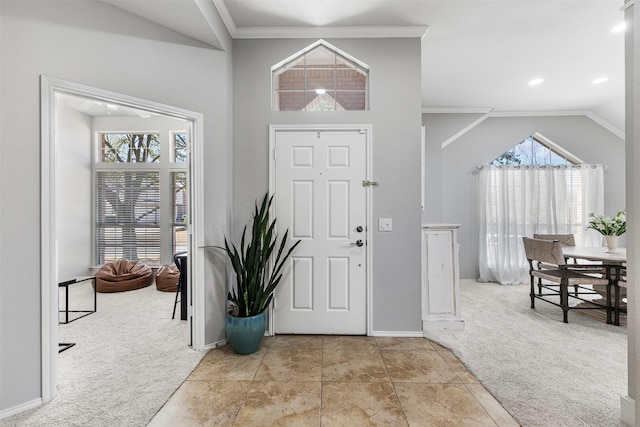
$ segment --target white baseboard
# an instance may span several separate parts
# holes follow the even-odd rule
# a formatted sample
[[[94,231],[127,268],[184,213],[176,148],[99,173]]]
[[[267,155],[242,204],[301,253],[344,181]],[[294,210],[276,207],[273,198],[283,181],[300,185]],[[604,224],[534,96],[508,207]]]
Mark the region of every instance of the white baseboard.
[[[464,320],[458,319],[450,319],[452,320],[444,319],[439,319],[437,320],[427,320],[423,321],[423,331],[440,331],[444,330],[459,331],[464,331]]]
[[[17,406],[0,411],[0,419],[6,418],[15,415],[24,411],[38,407],[42,405],[42,399],[38,398],[28,402],[26,402]]]
[[[422,331],[373,331],[371,335],[375,337],[419,337],[423,337]]]
[[[224,340],[217,341],[213,343],[208,344],[205,346],[205,350],[209,350],[224,346],[225,345],[227,344],[227,340],[226,339],[222,339]]]
[[[635,400],[628,396],[621,396],[621,420],[627,425],[633,427],[635,426]]]

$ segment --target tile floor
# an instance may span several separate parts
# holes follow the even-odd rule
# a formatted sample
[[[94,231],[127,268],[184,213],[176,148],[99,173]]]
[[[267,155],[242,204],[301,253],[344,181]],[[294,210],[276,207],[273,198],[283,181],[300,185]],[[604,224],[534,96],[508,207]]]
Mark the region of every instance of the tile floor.
[[[282,336],[266,337],[258,353],[243,356],[234,354],[229,346],[211,350],[188,378],[150,422],[150,426],[362,426],[376,425],[407,426],[519,426],[516,422],[450,351],[423,338],[368,337],[362,336]]]

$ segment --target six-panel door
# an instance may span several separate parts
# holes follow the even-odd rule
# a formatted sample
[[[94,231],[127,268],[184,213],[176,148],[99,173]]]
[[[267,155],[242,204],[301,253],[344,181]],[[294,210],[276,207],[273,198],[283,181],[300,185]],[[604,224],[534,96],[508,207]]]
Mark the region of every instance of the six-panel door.
[[[361,183],[366,177],[366,132],[332,130],[328,131],[284,131],[276,133],[275,148],[275,203],[279,233],[288,226],[291,240],[303,240],[292,255],[290,271],[286,274],[277,290],[274,314],[276,333],[343,334],[366,334],[366,190]]]

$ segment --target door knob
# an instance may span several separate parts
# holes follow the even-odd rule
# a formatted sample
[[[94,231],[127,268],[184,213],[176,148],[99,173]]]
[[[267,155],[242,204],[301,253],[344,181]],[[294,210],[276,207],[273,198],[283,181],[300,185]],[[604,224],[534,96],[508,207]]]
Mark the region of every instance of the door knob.
[[[355,246],[362,247],[364,245],[363,241],[359,239],[355,242],[350,243],[350,246]]]

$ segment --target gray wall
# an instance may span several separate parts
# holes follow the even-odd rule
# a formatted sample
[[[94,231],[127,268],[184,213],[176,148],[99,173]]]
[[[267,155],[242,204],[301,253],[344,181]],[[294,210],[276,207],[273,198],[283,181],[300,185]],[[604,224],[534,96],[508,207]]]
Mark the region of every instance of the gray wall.
[[[440,145],[453,135],[478,119],[481,115],[467,114],[423,114],[426,137],[426,164],[435,166],[427,167],[425,181],[426,209],[422,219],[426,222],[445,222],[462,224],[459,233],[461,278],[478,278],[478,237],[476,185],[477,181],[476,166],[488,163],[533,133],[538,132],[587,163],[600,163],[608,166],[604,173],[605,213],[612,215],[625,208],[625,146],[622,140],[585,116],[497,117],[489,118],[444,148]],[[438,158],[439,162],[434,162],[433,157]]]
[[[374,230],[368,235],[372,243],[373,331],[417,331],[421,329],[420,283],[420,170],[421,113],[420,84],[420,39],[411,39],[343,39],[326,41],[370,66],[370,110],[341,112],[271,112],[271,66],[308,46],[317,40],[234,40],[234,47],[234,224],[233,231],[237,238],[248,219],[255,200],[268,190],[268,125],[273,124],[372,124],[372,178],[380,182],[380,186],[372,190]],[[377,229],[378,217],[393,217],[393,232],[379,233]]]
[[[94,265],[91,255],[92,229],[91,221],[92,217],[92,181],[91,168],[92,164],[91,149],[92,133],[91,129],[92,121],[91,117],[74,110],[57,101],[56,109],[57,121],[56,125],[58,150],[56,174],[57,183],[58,235],[58,276],[60,281],[67,280],[77,277],[90,274],[90,266]]]
[[[231,143],[231,48],[229,34],[221,32],[227,52],[219,51],[101,2],[38,1],[2,0],[0,4],[0,87],[0,248],[0,414],[22,404],[31,404],[41,398],[41,380],[40,229],[40,75],[50,76],[202,113],[204,117],[205,194],[204,207],[206,217],[205,244],[219,244],[228,225],[230,208],[229,193],[231,174],[229,159]],[[225,286],[219,267],[207,257],[206,273],[206,342],[212,342],[223,338],[224,300],[220,299]]]

